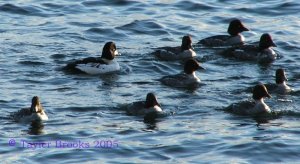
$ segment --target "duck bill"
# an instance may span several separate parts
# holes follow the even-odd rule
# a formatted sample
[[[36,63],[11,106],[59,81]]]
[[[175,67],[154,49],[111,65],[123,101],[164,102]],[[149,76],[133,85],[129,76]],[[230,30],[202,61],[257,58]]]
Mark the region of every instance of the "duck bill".
[[[271,98],[273,97],[268,93],[266,93],[266,97]]]
[[[271,42],[271,46],[273,47],[277,47],[277,46],[272,40]]]
[[[197,69],[207,70],[205,68],[199,65],[199,68]]]
[[[251,30],[247,28],[243,25],[242,24],[241,30],[244,31],[249,31]]]

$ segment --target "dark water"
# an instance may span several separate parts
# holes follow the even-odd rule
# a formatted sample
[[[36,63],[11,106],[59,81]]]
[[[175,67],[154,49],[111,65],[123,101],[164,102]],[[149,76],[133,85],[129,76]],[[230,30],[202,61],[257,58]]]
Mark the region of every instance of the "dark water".
[[[299,87],[299,71],[300,3],[295,0],[281,1],[277,0],[259,1],[244,0],[240,1],[212,0],[198,1],[168,0],[146,1],[120,0],[54,0],[50,1],[28,0],[17,0],[13,1],[1,1],[0,6],[0,46],[0,74],[1,142],[0,151],[1,163],[37,163],[42,162],[79,163],[88,161],[92,163],[254,163],[300,163],[300,135]],[[196,48],[196,52],[206,71],[196,72],[204,84],[195,90],[176,89],[162,85],[157,81],[160,77],[180,72],[182,68],[180,63],[159,61],[150,54],[155,47],[180,45],[183,35],[190,34],[193,38],[194,43],[205,37],[218,34],[225,34],[229,21],[233,18],[240,18],[252,31],[243,33],[248,42],[256,42],[262,33],[269,32],[278,46],[275,50],[283,57],[268,66],[229,60],[218,56],[215,49]],[[282,67],[287,71],[288,83],[297,92],[282,96],[274,94],[271,99],[265,100],[271,109],[279,113],[275,117],[260,119],[238,116],[223,112],[221,109],[231,104],[252,97],[247,89],[258,82],[274,83],[275,70]],[[97,76],[67,74],[59,69],[70,60],[99,55],[103,46],[106,41],[115,41],[122,55],[117,57],[122,69],[118,74]],[[155,92],[167,115],[153,123],[144,123],[143,118],[126,115],[122,107],[128,103],[144,99],[147,92]],[[39,124],[23,124],[17,123],[8,118],[9,114],[29,105],[33,95],[40,96],[43,105],[49,117],[49,121]],[[35,147],[27,142],[46,143]],[[8,146],[11,139],[16,140],[16,146]],[[61,143],[66,143],[64,149]]]

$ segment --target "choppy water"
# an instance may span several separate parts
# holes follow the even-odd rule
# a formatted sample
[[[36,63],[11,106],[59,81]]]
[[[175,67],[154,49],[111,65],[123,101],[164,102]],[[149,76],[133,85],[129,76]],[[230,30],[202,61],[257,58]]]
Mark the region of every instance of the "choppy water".
[[[1,144],[0,151],[1,163],[37,163],[42,162],[73,163],[89,162],[96,163],[234,163],[260,163],[264,162],[277,163],[300,163],[300,135],[299,87],[300,45],[299,41],[300,31],[300,4],[297,0],[238,1],[215,0],[211,1],[155,0],[136,1],[130,0],[54,0],[50,1],[28,0],[15,0],[13,1],[0,1],[0,26],[0,87],[1,93],[0,104]],[[159,61],[150,54],[155,47],[180,45],[183,34],[190,34],[193,38],[194,43],[205,37],[218,34],[225,34],[229,21],[233,18],[240,18],[252,31],[243,33],[248,42],[256,42],[262,33],[269,32],[278,46],[275,50],[283,57],[267,66],[229,60],[216,55],[216,49],[196,48],[197,56],[207,71],[197,72],[204,84],[195,90],[176,89],[162,85],[156,80],[163,76],[178,73],[182,67],[180,63]],[[276,68],[285,67],[290,86],[297,91],[286,96],[275,95],[266,101],[273,110],[280,113],[277,117],[260,120],[225,113],[220,109],[238,101],[252,97],[247,88],[254,86],[258,82],[273,83]],[[123,71],[112,75],[96,76],[67,74],[59,69],[70,60],[99,55],[103,46],[106,41],[115,41],[122,55],[117,57]],[[141,117],[127,116],[122,108],[127,103],[145,99],[146,92],[155,92],[167,116],[159,119],[154,123],[145,123]],[[33,95],[39,96],[50,120],[42,124],[32,125],[17,123],[8,118],[9,114],[29,105]],[[34,148],[25,142],[47,142],[49,146]],[[111,148],[96,147],[102,141],[110,141],[115,145]],[[74,144],[66,148],[61,148],[61,142]],[[8,142],[13,138],[16,142],[16,146],[9,146]]]

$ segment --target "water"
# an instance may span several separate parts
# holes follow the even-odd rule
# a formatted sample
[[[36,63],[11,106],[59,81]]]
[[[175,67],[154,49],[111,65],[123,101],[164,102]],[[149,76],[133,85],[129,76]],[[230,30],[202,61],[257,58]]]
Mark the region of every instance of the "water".
[[[300,162],[299,121],[300,117],[299,104],[299,69],[300,3],[295,0],[281,1],[277,0],[259,1],[227,1],[223,0],[205,1],[159,0],[155,1],[103,0],[78,1],[64,0],[41,1],[35,0],[1,1],[0,8],[1,27],[0,72],[1,143],[0,154],[3,163],[37,163],[41,162],[78,163],[88,161],[92,163],[151,163],[155,162],[172,163],[253,163],[261,162],[277,163],[291,163]],[[196,72],[204,84],[195,90],[176,89],[162,85],[156,80],[163,76],[178,73],[182,68],[181,63],[159,61],[150,54],[154,48],[162,46],[175,46],[180,44],[183,35],[191,34],[194,43],[203,38],[218,34],[225,34],[229,21],[233,18],[240,18],[251,31],[243,33],[248,42],[256,42],[262,33],[270,33],[278,47],[274,49],[283,57],[270,65],[261,65],[230,60],[216,55],[216,49],[197,48],[198,59],[207,70]],[[273,84],[276,69],[282,67],[287,71],[288,83],[296,92],[283,96],[274,94],[266,102],[272,109],[280,114],[275,117],[259,120],[249,117],[236,116],[220,110],[233,103],[250,98],[249,88],[260,82]],[[115,41],[122,55],[117,57],[122,69],[118,74],[97,76],[67,74],[60,69],[70,60],[100,55],[103,44],[108,41]],[[153,123],[144,123],[143,118],[126,115],[122,107],[128,103],[145,99],[146,92],[155,92],[167,115]],[[41,124],[34,125],[17,123],[8,118],[8,114],[29,106],[33,95],[39,96],[50,120]],[[113,142],[116,146],[109,148],[97,147],[97,142]],[[34,147],[26,142],[45,143],[44,147]],[[63,148],[58,145],[63,142],[70,143],[69,147]],[[9,146],[8,142],[13,138],[16,142],[16,146]]]

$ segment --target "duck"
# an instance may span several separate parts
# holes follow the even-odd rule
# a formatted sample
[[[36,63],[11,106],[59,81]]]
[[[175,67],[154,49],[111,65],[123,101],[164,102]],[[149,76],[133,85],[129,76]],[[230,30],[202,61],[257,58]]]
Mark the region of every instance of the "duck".
[[[196,56],[196,52],[194,50],[192,46],[192,40],[191,36],[187,35],[185,36],[183,36],[181,46],[177,47],[164,47],[158,48],[159,50],[158,49],[155,53],[154,51],[155,56],[162,60],[185,60],[189,58],[192,58]]]
[[[266,33],[265,33],[261,35],[258,45],[243,45],[229,48],[221,52],[221,56],[222,55],[226,57],[232,57],[239,60],[248,61],[256,61],[260,63],[268,63],[272,62],[277,59],[277,55],[278,56],[272,48],[273,47],[277,47],[272,38],[270,34]]]
[[[277,86],[275,91],[280,94],[284,94],[292,91],[292,90],[286,83],[287,80],[284,69],[280,68],[276,70],[276,86]]]
[[[190,59],[186,61],[184,67],[184,71],[181,73],[174,75],[165,76],[160,79],[160,82],[166,85],[173,87],[189,87],[196,86],[201,82],[200,78],[196,75],[195,71],[199,69],[205,69],[194,59]]]
[[[48,120],[48,117],[43,108],[41,104],[40,100],[38,96],[34,96],[32,99],[31,107],[29,108],[23,108],[17,112],[13,114],[13,117],[16,121],[23,122],[42,121],[44,121]]]
[[[63,69],[68,70],[73,70],[83,72],[87,74],[95,75],[100,74],[104,74],[119,71],[120,67],[119,63],[115,60],[114,61],[115,56],[119,55],[118,50],[117,52],[116,44],[113,42],[106,42],[103,48],[101,57],[90,57],[79,60],[77,60],[67,64],[67,66]]]
[[[273,93],[279,94],[283,95],[288,93],[292,91],[294,91],[286,84],[287,80],[284,69],[282,68],[280,68],[276,70],[275,77],[275,82],[277,83],[273,84],[270,84],[266,86],[268,89],[269,90]]]
[[[226,108],[226,110],[235,114],[244,115],[257,115],[271,113],[271,110],[269,106],[264,102],[264,98],[271,98],[271,95],[269,94],[267,89],[264,84],[258,84],[253,88],[252,95],[253,93],[252,97],[254,101],[244,101],[237,103],[233,104]]]
[[[154,93],[151,92],[147,94],[146,99],[145,101],[140,101],[134,102],[128,105],[126,110],[129,115],[144,115],[144,116],[148,114],[157,113],[161,113],[164,111],[161,108],[160,104],[158,102],[156,97]]]
[[[233,19],[229,24],[228,29],[227,31],[229,35],[220,35],[212,36],[201,40],[196,44],[200,44],[209,47],[216,47],[229,46],[240,45],[244,44],[245,40],[245,38],[241,33],[244,31],[251,31],[246,27],[244,26],[242,22],[238,19]]]

